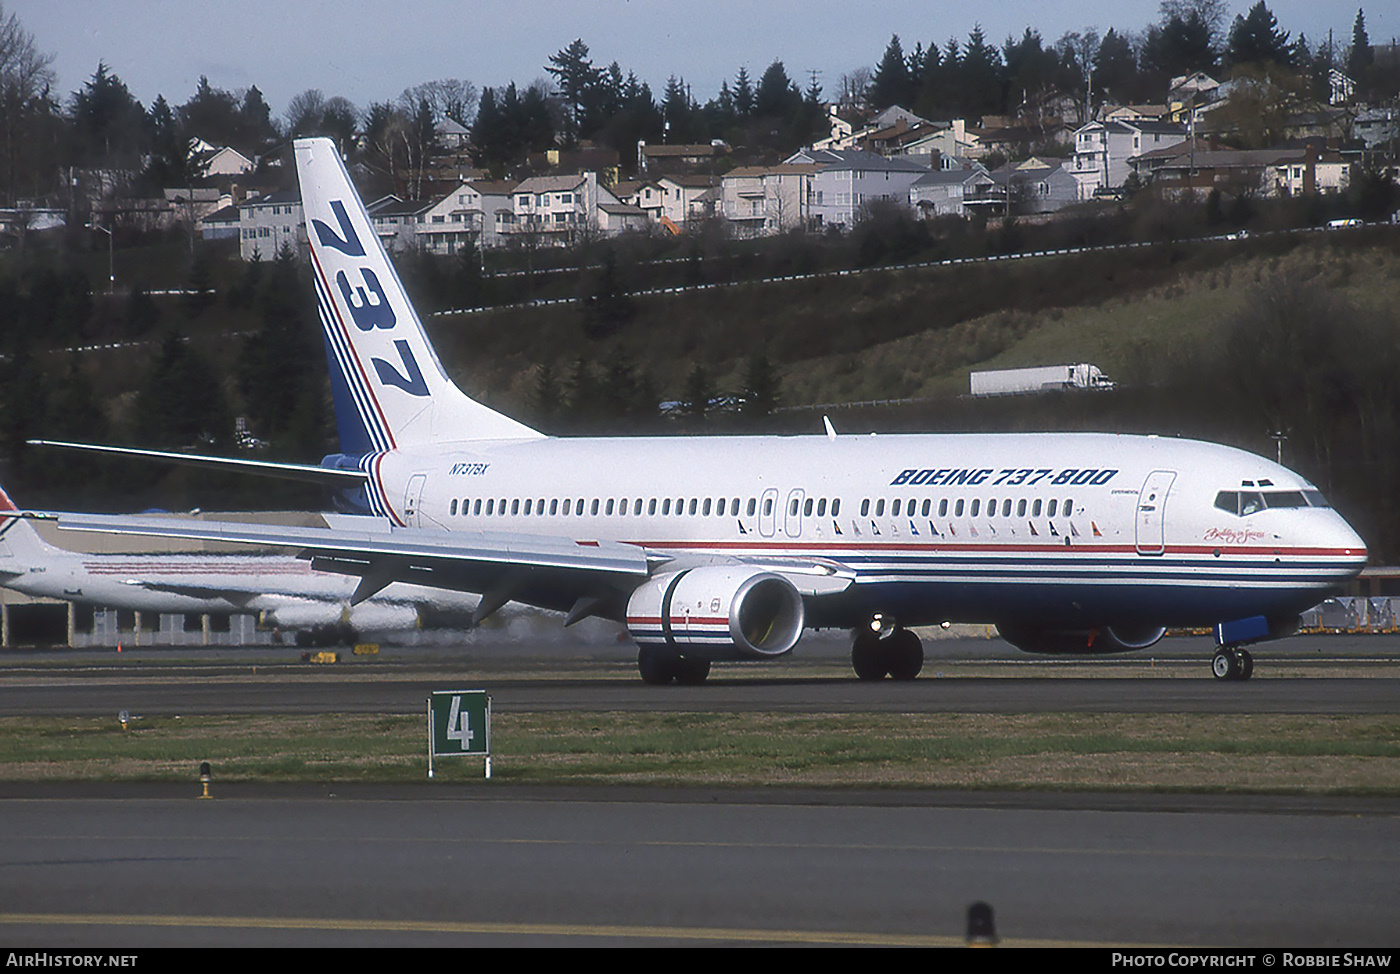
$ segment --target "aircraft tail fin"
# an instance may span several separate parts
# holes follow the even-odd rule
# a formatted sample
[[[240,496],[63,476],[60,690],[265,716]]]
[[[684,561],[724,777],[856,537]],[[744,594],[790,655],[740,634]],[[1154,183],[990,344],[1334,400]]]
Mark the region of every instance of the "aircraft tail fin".
[[[10,514],[19,510],[5,491],[0,486],[0,573],[8,573],[16,566],[28,566],[34,564],[43,556],[55,549],[44,541],[29,521]]]
[[[540,433],[466,396],[450,379],[437,356],[380,241],[332,140],[323,138],[296,139],[294,149],[322,325],[326,341],[342,450],[347,453],[363,453],[431,443],[481,439],[521,439],[542,437]]]

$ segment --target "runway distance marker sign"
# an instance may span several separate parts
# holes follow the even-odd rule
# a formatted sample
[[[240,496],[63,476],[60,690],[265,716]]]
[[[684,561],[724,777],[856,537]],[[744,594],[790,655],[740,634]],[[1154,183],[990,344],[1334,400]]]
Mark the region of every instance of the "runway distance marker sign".
[[[486,690],[452,690],[448,691],[433,691],[428,699],[428,778],[434,778],[433,760],[438,757],[469,756],[483,757],[485,761],[485,778],[491,777],[490,735],[491,699]]]

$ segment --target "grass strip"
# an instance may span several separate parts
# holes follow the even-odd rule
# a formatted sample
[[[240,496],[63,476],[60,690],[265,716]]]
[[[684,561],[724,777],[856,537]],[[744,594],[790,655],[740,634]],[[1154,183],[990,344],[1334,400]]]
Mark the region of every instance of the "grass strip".
[[[498,714],[493,717],[493,775],[500,780],[546,784],[609,784],[1101,790],[1400,795],[1400,716],[1045,714],[1019,715],[951,714],[638,714],[632,713]],[[135,718],[125,730],[109,718],[0,718],[0,781],[193,781],[200,761],[211,761],[218,782],[412,782],[426,779],[424,718],[364,715],[260,716]],[[439,781],[480,780],[480,759],[438,759]]]

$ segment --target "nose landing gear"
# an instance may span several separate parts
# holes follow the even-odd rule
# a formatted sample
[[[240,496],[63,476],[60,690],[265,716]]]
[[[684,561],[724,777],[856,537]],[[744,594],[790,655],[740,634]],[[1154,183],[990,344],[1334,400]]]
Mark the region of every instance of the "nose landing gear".
[[[1221,646],[1214,655],[1211,666],[1213,675],[1219,680],[1247,680],[1253,675],[1253,659],[1248,650],[1233,646]]]

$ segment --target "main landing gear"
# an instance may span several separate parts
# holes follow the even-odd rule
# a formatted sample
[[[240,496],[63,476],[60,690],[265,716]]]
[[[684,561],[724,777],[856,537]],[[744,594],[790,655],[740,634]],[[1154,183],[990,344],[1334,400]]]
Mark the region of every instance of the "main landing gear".
[[[899,627],[887,628],[888,621],[876,616],[869,628],[863,627],[856,632],[852,649],[852,665],[858,678],[863,681],[881,680],[887,675],[898,681],[910,681],[917,677],[923,666],[924,654],[921,641],[913,631]]]
[[[642,680],[649,685],[698,685],[704,683],[708,677],[711,664],[709,660],[684,657],[672,652],[652,647],[640,647],[638,655],[638,667]]]
[[[1248,650],[1234,646],[1221,646],[1217,651],[1212,661],[1212,673],[1219,680],[1248,680],[1252,675],[1254,665],[1252,657]]]

